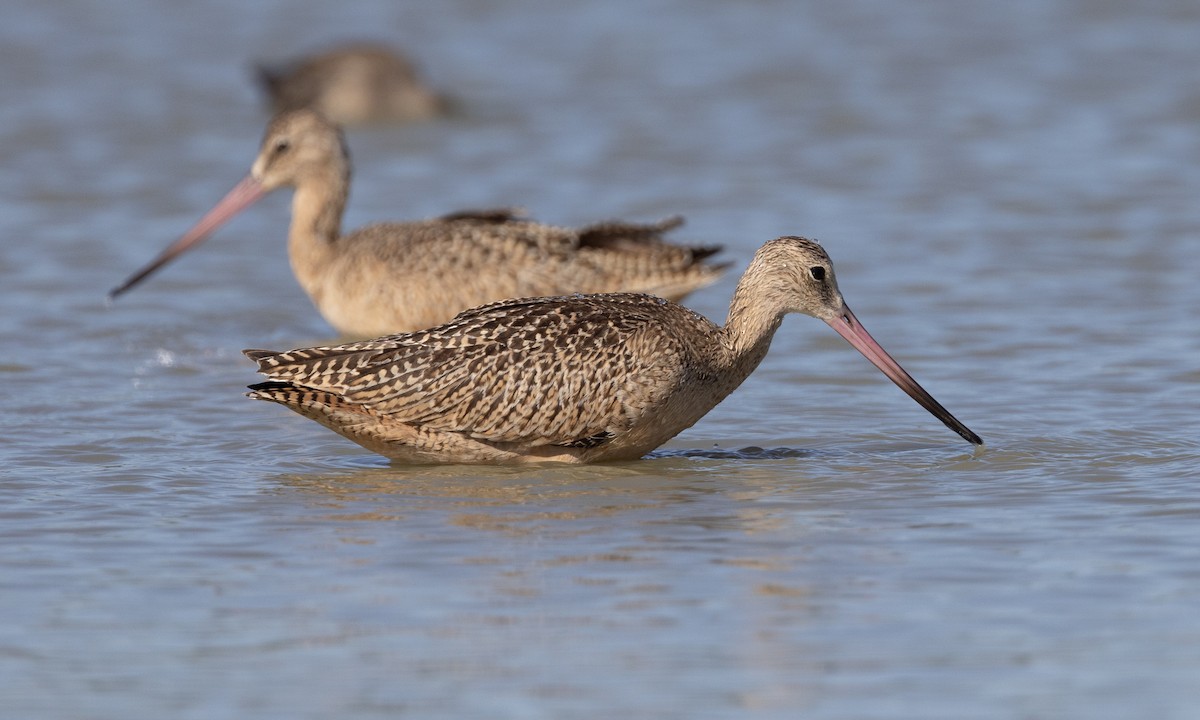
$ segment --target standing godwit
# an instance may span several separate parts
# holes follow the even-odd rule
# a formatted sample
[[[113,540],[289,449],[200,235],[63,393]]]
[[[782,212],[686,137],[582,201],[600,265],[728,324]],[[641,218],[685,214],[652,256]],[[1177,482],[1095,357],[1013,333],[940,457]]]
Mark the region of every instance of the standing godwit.
[[[828,254],[816,243],[799,237],[783,237],[763,245],[738,283],[723,328],[678,304],[643,294],[604,294],[510,300],[468,310],[440,327],[363,342],[282,352],[245,350],[270,381],[250,386],[250,397],[280,403],[371,450],[405,463],[510,463],[556,461],[577,463],[637,459],[692,425],[743,382],[763,358],[785,314],[797,312],[823,319],[916,401],[971,443],[983,441],[930,396],[865,330],[841,298]]]
[[[119,295],[187,249],[201,242],[225,221],[272,190],[285,186],[295,187],[288,241],[290,262],[297,280],[327,321],[346,336],[366,337],[430,327],[448,320],[461,310],[506,298],[621,291],[647,292],[676,300],[716,280],[725,266],[702,262],[720,248],[684,247],[663,242],[662,235],[682,222],[677,218],[654,224],[608,222],[577,229],[560,228],[518,219],[506,211],[459,213],[432,220],[371,225],[344,236],[339,232],[350,181],[350,163],[341,131],[313,110],[300,110],[283,113],[271,122],[250,173],[186,234],[109,294]]]
[[[401,53],[383,45],[368,43],[359,43],[340,47],[275,68],[261,65],[257,68],[259,81],[268,96],[274,113],[307,107],[318,111],[331,121],[343,126],[373,123],[399,123],[426,120],[448,113],[450,102],[423,83],[413,63]]]

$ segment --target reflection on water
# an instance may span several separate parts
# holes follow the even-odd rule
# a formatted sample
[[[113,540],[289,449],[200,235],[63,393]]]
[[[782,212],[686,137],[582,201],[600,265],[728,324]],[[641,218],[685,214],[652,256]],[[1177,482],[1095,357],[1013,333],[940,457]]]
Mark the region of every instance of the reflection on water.
[[[953,2],[733,3],[561,3],[338,3],[158,5],[137,1],[14,4],[0,26],[0,81],[13,90],[0,108],[0,301],[0,377],[6,412],[0,446],[0,694],[11,717],[594,717],[598,714],[643,717],[1191,717],[1200,655],[1196,629],[1200,443],[1197,355],[1200,94],[1185,69],[1200,65],[1200,13],[1192,3]],[[771,236],[800,233],[820,239],[838,266],[842,292],[882,345],[989,444],[966,449],[817,322],[789,318],[761,367],[730,399],[647,460],[601,467],[395,467],[304,419],[241,395],[256,376],[240,348],[314,346],[332,334],[292,279],[285,253],[287,200],[270,197],[138,294],[106,308],[103,294],[127,271],[176,236],[247,167],[265,122],[246,63],[384,31],[464,101],[463,115],[447,122],[350,134],[357,175],[346,225],[433,216],[461,208],[518,205],[554,224],[686,215],[681,241],[723,245],[737,266]],[[708,317],[723,318],[736,274],[689,300]]]
[[[734,450],[710,449],[694,449],[662,450],[651,453],[650,458],[670,458],[674,457],[685,458],[724,459],[751,460],[797,458],[812,454],[812,451],[787,448],[778,448],[766,449],[755,446],[748,446],[743,448]]]
[[[477,471],[470,467],[372,468],[337,474],[284,475],[276,479],[279,491],[300,492],[341,519],[398,520],[404,514],[424,512],[447,516],[451,522],[481,528],[507,527],[543,521],[557,525],[568,521],[604,518],[623,513],[644,511],[657,518],[666,508],[677,511],[696,499],[727,490],[719,478],[728,468],[686,466],[679,463],[650,461],[642,463],[610,464],[593,467],[530,466],[507,471],[503,468],[487,468]],[[364,512],[351,515],[337,514],[358,509]],[[383,507],[401,513],[380,512]]]

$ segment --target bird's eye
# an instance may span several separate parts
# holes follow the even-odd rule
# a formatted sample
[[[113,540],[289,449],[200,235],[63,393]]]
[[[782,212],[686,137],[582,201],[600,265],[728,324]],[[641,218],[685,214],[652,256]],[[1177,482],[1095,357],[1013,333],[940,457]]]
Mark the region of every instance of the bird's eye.
[[[286,140],[280,140],[276,142],[273,148],[273,155],[281,155],[287,152],[290,148],[290,143]]]
[[[817,281],[823,281],[826,277],[826,271],[824,267],[820,266],[812,266],[809,270],[811,277]]]

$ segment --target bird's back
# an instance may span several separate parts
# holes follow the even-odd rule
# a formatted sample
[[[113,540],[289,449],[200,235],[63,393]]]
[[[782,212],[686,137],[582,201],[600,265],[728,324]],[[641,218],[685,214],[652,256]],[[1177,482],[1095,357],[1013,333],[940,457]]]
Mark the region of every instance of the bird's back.
[[[441,327],[359,343],[278,353],[247,351],[270,381],[253,387],[252,397],[280,402],[379,452],[405,460],[444,459],[447,454],[466,462],[495,462],[553,453],[586,460],[638,457],[693,423],[720,398],[699,397],[691,403],[678,390],[690,384],[700,396],[715,373],[704,341],[719,330],[710,321],[673,303],[640,294],[611,294],[504,301],[465,312]]]
[[[431,327],[448,320],[458,311],[504,299],[557,296],[573,293],[639,292],[677,300],[717,279],[726,266],[706,261],[718,248],[675,245],[664,240],[662,235],[679,224],[677,219],[652,224],[608,223],[573,230],[500,215],[463,215],[426,221],[370,225],[338,241],[347,244],[325,276],[327,285],[318,304],[328,320],[342,331],[361,337]]]

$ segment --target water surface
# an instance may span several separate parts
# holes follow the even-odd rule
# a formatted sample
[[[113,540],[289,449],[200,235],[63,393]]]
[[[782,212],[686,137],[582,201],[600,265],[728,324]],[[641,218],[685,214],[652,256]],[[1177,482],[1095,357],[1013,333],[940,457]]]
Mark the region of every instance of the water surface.
[[[804,4],[656,2],[210,3],[179,6],[124,0],[112,3],[11,3],[0,31],[0,229],[0,380],[6,409],[0,447],[0,689],[6,716],[28,718],[589,717],[1024,718],[1194,718],[1200,665],[1199,333],[1200,128],[1200,10],[1190,3],[974,2]],[[818,237],[833,257],[847,301],[881,343],[989,445],[976,452],[915,405],[818,321],[789,318],[759,372],[711,414],[646,461],[587,468],[398,468],[283,408],[240,397],[255,375],[241,347],[295,347],[333,339],[286,269],[286,197],[271,198],[109,308],[103,293],[190,225],[249,168],[265,120],[248,67],[359,36],[391,38],[420,58],[432,82],[460,96],[466,112],[450,122],[351,134],[357,172],[346,223],[425,217],[464,207],[519,205],[551,223],[687,216],[680,240],[721,244],[740,270],[760,243],[783,233]],[[720,320],[737,273],[691,298],[693,308]]]

